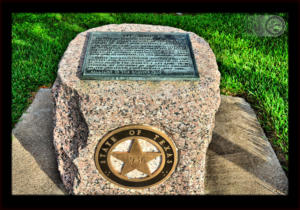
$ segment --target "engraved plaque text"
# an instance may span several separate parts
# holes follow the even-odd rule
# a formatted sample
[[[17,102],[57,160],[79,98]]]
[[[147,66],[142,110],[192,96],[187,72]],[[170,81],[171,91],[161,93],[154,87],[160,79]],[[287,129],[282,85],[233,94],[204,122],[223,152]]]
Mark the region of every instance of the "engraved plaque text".
[[[81,79],[118,80],[163,80],[168,79],[191,80],[200,79],[197,70],[192,48],[188,33],[155,33],[133,32],[89,32],[88,41],[82,69],[82,74]]]

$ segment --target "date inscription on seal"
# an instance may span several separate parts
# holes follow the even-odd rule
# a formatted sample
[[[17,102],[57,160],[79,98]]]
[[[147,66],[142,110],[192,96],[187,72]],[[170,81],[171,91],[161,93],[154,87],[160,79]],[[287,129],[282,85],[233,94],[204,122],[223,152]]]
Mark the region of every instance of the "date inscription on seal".
[[[81,79],[114,80],[197,80],[199,77],[190,40],[188,33],[169,33],[123,32],[90,32],[88,35],[87,45],[81,72]]]
[[[128,125],[114,130],[105,135],[99,142],[96,148],[95,157],[95,163],[98,170],[103,177],[116,185],[127,188],[144,188],[161,183],[170,177],[176,167],[178,158],[176,147],[172,140],[163,132],[151,126],[143,125]]]

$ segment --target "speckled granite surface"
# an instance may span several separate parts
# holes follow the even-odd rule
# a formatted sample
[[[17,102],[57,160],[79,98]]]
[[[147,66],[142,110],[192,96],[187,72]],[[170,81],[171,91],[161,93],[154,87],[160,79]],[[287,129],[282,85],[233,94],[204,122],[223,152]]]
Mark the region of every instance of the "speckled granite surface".
[[[54,144],[57,154],[59,172],[67,190],[72,194],[105,194],[109,195],[132,194],[204,194],[205,160],[207,148],[212,137],[212,132],[214,127],[215,115],[220,103],[219,83],[220,76],[214,55],[207,42],[192,32],[189,32],[200,77],[200,81],[118,81],[80,80],[79,76],[84,54],[87,32],[95,31],[136,32],[186,32],[182,30],[170,27],[133,24],[123,24],[117,25],[113,24],[91,29],[77,35],[70,43],[60,62],[56,81],[52,88],[52,93],[55,104],[54,113]],[[108,132],[119,127],[130,124],[147,124],[159,128],[168,134],[174,141],[179,152],[179,160],[178,165],[171,177],[161,184],[143,189],[128,189],[117,186],[107,181],[97,171],[94,161],[95,148],[99,140]]]

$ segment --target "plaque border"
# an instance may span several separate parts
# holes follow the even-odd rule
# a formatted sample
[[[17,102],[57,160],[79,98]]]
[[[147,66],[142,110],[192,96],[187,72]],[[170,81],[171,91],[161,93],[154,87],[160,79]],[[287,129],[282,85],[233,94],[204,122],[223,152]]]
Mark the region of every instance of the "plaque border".
[[[193,50],[190,38],[189,33],[169,32],[102,32],[97,31],[93,32],[88,32],[86,36],[87,38],[87,45],[86,49],[84,53],[83,63],[80,67],[80,79],[83,80],[144,80],[142,81],[153,80],[161,81],[168,80],[199,80],[199,74],[193,51]],[[140,76],[142,75],[130,76],[117,75],[115,76],[110,75],[108,76],[96,74],[89,74],[84,71],[86,65],[86,57],[91,45],[89,44],[92,36],[97,33],[100,34],[114,34],[112,33],[119,34],[151,34],[156,35],[154,34],[165,35],[185,35],[189,49],[190,54],[193,65],[194,73],[194,75],[177,75],[179,76],[173,75],[148,75]]]

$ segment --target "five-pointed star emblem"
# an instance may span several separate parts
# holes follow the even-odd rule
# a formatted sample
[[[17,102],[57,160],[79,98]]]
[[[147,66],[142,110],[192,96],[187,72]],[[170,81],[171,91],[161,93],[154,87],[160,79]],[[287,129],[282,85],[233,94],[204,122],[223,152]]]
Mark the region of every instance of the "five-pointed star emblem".
[[[112,156],[113,156],[120,160],[124,162],[124,165],[121,171],[121,175],[125,175],[131,171],[135,169],[136,169],[148,175],[149,177],[151,174],[147,162],[161,155],[161,153],[159,152],[143,152],[139,143],[137,139],[133,139],[132,145],[129,152],[112,152]]]

